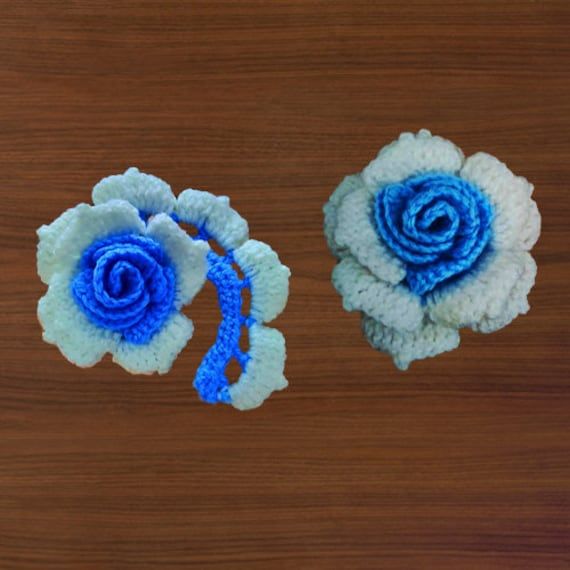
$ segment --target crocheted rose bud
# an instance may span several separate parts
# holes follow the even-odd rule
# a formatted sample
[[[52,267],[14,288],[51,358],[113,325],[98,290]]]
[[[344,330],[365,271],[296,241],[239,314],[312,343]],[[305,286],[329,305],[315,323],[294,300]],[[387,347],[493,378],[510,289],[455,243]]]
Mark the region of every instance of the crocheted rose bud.
[[[333,284],[342,296],[345,310],[362,312],[363,331],[372,346],[391,354],[397,367],[405,370],[413,360],[430,357],[459,346],[459,329],[465,326],[484,333],[498,330],[529,309],[527,297],[536,277],[536,265],[529,252],[540,234],[540,217],[536,204],[531,198],[533,187],[525,178],[515,176],[503,163],[488,154],[478,153],[466,159],[460,149],[449,141],[422,129],[417,135],[406,133],[384,148],[362,173],[345,178],[325,206],[325,233],[330,249],[339,261],[333,272]]]
[[[166,373],[193,334],[193,323],[180,311],[200,291],[207,278],[217,287],[222,319],[215,344],[207,353],[196,375],[195,384],[201,398],[208,403],[226,402],[241,410],[259,406],[272,392],[288,386],[283,373],[285,358],[285,340],[280,332],[262,325],[273,319],[284,309],[288,294],[289,269],[280,263],[277,255],[268,245],[248,238],[248,223],[230,207],[228,198],[194,190],[186,190],[176,199],[166,182],[131,167],[124,174],[106,177],[93,188],[93,205],[81,204],[65,212],[51,224],[38,229],[39,240],[37,256],[38,272],[49,291],[38,303],[38,316],[44,330],[43,340],[56,345],[67,359],[81,367],[93,366],[107,353],[111,353],[115,362],[132,373]],[[242,375],[231,385],[224,371],[233,358],[241,365]],[[246,289],[251,292],[251,307],[247,314],[243,310],[242,294]],[[244,329],[249,339],[249,348],[244,353],[239,346]],[[195,236],[189,236],[177,222],[195,225]],[[216,241],[225,254],[217,254],[210,248],[209,241]],[[238,266],[245,276],[240,278],[234,266]]]

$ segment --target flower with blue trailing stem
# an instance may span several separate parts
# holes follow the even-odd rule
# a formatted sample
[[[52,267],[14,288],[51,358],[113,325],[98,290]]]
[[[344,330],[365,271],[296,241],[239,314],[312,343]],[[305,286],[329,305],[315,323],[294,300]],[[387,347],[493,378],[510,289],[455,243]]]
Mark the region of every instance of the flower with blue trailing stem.
[[[211,403],[228,403],[239,409],[258,407],[272,392],[288,385],[283,373],[285,358],[285,341],[280,332],[263,325],[282,312],[287,300],[289,272],[269,246],[248,238],[248,223],[230,207],[228,198],[194,190],[186,190],[176,199],[167,183],[131,167],[123,174],[106,177],[93,188],[93,205],[81,204],[65,212],[52,223],[40,227],[37,259],[39,276],[48,286],[48,291],[38,304],[38,316],[44,330],[43,340],[57,346],[67,359],[81,367],[93,366],[108,352],[116,363],[132,373],[166,373],[193,334],[193,324],[182,312],[209,279],[216,286],[223,318],[215,344],[203,359],[195,378],[195,385],[202,400]],[[230,383],[224,372],[232,359],[237,360],[243,371],[237,382]],[[242,295],[246,290],[252,295],[249,315],[243,310]],[[240,348],[242,329],[248,330],[249,346],[245,351]],[[194,226],[196,231],[192,236],[182,229],[180,222]],[[214,240],[224,254],[215,253],[209,245]],[[235,269],[235,264],[242,271],[241,277]]]
[[[373,347],[391,354],[397,366],[405,370],[412,361],[457,348],[459,341],[459,328],[468,327],[480,332],[491,332],[507,325],[518,315],[529,311],[527,296],[535,280],[536,266],[529,252],[540,234],[540,217],[536,204],[531,197],[533,187],[525,178],[515,176],[503,163],[488,154],[478,153],[466,159],[460,149],[449,141],[423,130],[416,134],[406,133],[381,150],[377,157],[359,174],[346,177],[325,206],[325,232],[330,249],[339,261],[333,272],[333,284],[342,296],[345,309],[362,313],[363,331]]]

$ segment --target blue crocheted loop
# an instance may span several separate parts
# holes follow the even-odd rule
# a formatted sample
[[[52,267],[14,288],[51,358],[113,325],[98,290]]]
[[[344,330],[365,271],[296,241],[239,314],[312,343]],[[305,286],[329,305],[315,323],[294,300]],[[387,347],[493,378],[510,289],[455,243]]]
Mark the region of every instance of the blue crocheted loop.
[[[492,205],[477,186],[457,176],[447,173],[433,172],[413,176],[400,182],[388,184],[379,191],[374,202],[374,218],[377,231],[381,239],[400,260],[404,262],[406,269],[406,280],[410,289],[419,296],[424,296],[440,285],[467,272],[475,266],[488,246],[492,236],[491,224],[493,216]]]
[[[210,250],[208,254],[209,269],[207,277],[217,289],[218,300],[222,318],[215,343],[208,351],[204,357],[197,371],[194,381],[194,385],[201,399],[208,403],[231,403],[229,392],[229,381],[225,373],[226,368],[231,360],[235,359],[244,371],[250,356],[242,351],[239,345],[242,325],[251,326],[252,317],[242,315],[242,290],[249,287],[249,282],[245,279],[241,280],[232,266],[233,256],[231,251],[222,256]]]
[[[176,277],[174,267],[158,242],[148,237],[135,234],[120,234],[96,241],[83,252],[80,262],[78,272],[71,282],[72,295],[78,305],[92,323],[100,327],[121,333],[123,339],[134,344],[145,345],[157,333],[173,311],[176,286]]]

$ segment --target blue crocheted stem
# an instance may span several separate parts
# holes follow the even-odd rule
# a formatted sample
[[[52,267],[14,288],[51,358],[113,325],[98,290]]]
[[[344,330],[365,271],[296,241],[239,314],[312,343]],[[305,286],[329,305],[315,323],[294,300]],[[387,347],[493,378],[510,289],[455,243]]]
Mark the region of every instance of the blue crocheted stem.
[[[242,294],[243,289],[250,289],[250,283],[247,277],[241,280],[233,266],[234,258],[232,251],[227,250],[224,256],[211,251],[207,255],[209,267],[207,278],[216,288],[219,305],[222,317],[215,342],[205,355],[195,375],[194,386],[202,400],[210,404],[221,403],[230,404],[229,381],[225,372],[228,365],[233,358],[237,361],[244,372],[250,356],[242,351],[239,345],[243,325],[249,327],[256,322],[251,316],[242,314],[242,307],[243,303]],[[196,234],[190,237],[195,240],[211,241],[213,237],[203,227],[199,227],[189,224],[196,228]],[[170,217],[177,223],[186,222],[173,212]],[[141,218],[146,221],[152,215],[147,212],[139,211]]]
[[[225,371],[230,361],[235,358],[243,371],[250,356],[239,348],[239,344],[242,325],[251,326],[253,318],[242,315],[242,289],[250,287],[247,279],[241,280],[232,266],[234,260],[231,252],[221,256],[212,251],[207,255],[210,266],[207,277],[216,287],[222,319],[215,342],[204,357],[195,376],[194,385],[198,392],[201,399],[209,403],[230,403],[229,384]]]

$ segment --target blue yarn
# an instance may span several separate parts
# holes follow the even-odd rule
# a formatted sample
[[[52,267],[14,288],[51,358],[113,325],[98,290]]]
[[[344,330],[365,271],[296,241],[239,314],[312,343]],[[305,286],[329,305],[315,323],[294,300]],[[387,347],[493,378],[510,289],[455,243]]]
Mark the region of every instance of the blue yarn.
[[[492,235],[491,223],[493,218],[493,210],[487,198],[477,186],[457,176],[445,173],[433,172],[413,176],[400,182],[388,184],[378,193],[374,202],[374,220],[379,237],[405,265],[407,285],[418,296],[424,296],[439,286],[464,274],[474,268],[489,245]]]
[[[251,326],[255,321],[252,317],[242,315],[242,290],[250,287],[248,278],[241,280],[232,266],[233,260],[232,251],[222,257],[211,250],[208,254],[209,269],[207,277],[216,288],[222,319],[214,345],[210,348],[204,357],[197,371],[194,381],[194,386],[202,400],[209,403],[231,403],[229,392],[229,382],[225,374],[225,370],[232,359],[236,359],[243,372],[250,357],[240,349],[239,344],[242,326]]]
[[[125,340],[134,344],[142,345],[147,344],[160,329],[172,312],[176,288],[176,277],[174,268],[159,243],[150,238],[134,234],[120,234],[96,241],[83,252],[79,265],[79,271],[71,283],[72,294],[78,305],[92,323],[100,327],[120,333]]]
[[[80,266],[80,272],[72,284],[73,295],[80,306],[93,323],[106,328],[122,332],[125,339],[143,345],[158,331],[172,310],[175,286],[174,272],[158,244],[149,238],[125,235],[117,236],[96,242],[84,252]],[[216,288],[222,318],[215,342],[205,355],[195,375],[194,386],[202,400],[210,404],[221,403],[230,404],[229,383],[225,371],[230,361],[235,358],[243,372],[251,356],[239,347],[242,326],[250,327],[257,321],[249,315],[242,315],[242,290],[252,288],[248,278],[240,279],[233,266],[234,258],[231,250],[222,256],[211,250],[207,257],[209,267],[207,278]],[[146,281],[138,276],[144,276],[148,272],[144,265],[148,261],[163,269],[166,288],[159,288],[166,302],[155,307],[152,303],[154,299],[145,288]],[[197,227],[192,239],[208,241],[212,238],[203,226]],[[104,267],[114,259],[117,266],[112,277]],[[140,218],[146,223],[153,214],[139,209]],[[101,262],[102,267],[97,271],[97,261],[108,254],[111,260]],[[186,222],[173,212],[170,216],[177,223]],[[172,288],[172,301],[168,300],[170,284]],[[149,333],[144,337],[140,336],[142,331]],[[157,288],[151,283],[152,293]],[[145,308],[150,311],[143,315]],[[130,261],[136,262],[132,268]]]

